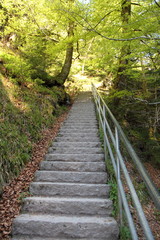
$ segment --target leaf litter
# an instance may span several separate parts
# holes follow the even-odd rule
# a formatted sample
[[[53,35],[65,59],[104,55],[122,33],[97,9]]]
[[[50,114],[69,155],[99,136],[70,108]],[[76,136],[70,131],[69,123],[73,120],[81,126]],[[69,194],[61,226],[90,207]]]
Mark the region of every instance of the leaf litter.
[[[42,130],[42,136],[41,140],[36,143],[33,147],[31,161],[23,168],[18,177],[14,178],[10,183],[5,186],[4,185],[2,197],[0,200],[0,240],[9,240],[10,236],[13,219],[20,213],[22,201],[24,197],[30,196],[30,194],[28,190],[30,184],[33,180],[35,171],[39,169],[39,165],[42,160],[43,160],[46,153],[51,142],[52,141],[53,141],[57,134],[64,120],[66,119],[68,112],[64,112],[60,117],[58,117],[52,128]]]

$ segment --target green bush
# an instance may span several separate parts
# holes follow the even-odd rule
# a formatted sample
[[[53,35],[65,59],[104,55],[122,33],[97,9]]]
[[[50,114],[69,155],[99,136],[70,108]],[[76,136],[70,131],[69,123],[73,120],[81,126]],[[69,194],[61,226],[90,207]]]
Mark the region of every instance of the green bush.
[[[6,68],[7,74],[9,76],[12,78],[12,82],[14,80],[16,82],[22,83],[28,81],[30,82],[31,80],[30,76],[31,76],[33,70],[32,70],[30,65],[21,57],[21,55],[10,53],[4,52],[0,52],[0,58],[2,58],[4,63],[4,67]]]

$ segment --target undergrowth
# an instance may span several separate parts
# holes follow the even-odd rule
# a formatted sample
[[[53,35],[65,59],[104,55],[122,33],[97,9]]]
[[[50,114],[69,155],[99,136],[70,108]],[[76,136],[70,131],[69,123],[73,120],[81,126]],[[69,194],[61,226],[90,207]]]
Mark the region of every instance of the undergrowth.
[[[160,96],[159,95],[159,87],[156,91],[151,85],[150,89],[146,95],[141,93],[141,91],[137,91],[133,89],[132,91],[126,90],[120,91],[111,89],[107,95],[103,93],[103,98],[122,127],[126,135],[129,139],[136,151],[138,155],[143,162],[151,162],[155,166],[159,168],[160,166],[160,157],[159,159],[160,151],[160,136],[159,119],[160,121],[159,115],[160,111],[159,104],[154,104],[155,102],[159,103]],[[154,92],[158,93],[155,98]]]
[[[12,179],[12,177],[17,176],[20,171],[24,165],[28,162],[31,156],[32,148],[33,144],[37,142],[41,137],[41,131],[45,128],[47,128],[53,125],[55,118],[66,108],[59,105],[64,101],[65,95],[61,88],[56,87],[49,89],[41,85],[28,83],[24,85],[20,85],[10,79],[5,78],[2,74],[0,76],[0,135],[0,193],[2,193],[2,186]]]

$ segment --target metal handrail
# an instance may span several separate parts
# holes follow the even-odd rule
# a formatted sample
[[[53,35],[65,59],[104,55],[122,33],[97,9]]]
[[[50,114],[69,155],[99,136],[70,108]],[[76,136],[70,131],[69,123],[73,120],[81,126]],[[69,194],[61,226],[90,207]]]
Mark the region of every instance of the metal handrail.
[[[113,115],[101,96],[97,91],[94,85],[92,83],[92,91],[94,98],[101,125],[104,135],[104,148],[107,147],[114,169],[118,187],[120,212],[120,220],[121,222],[122,208],[123,208],[126,214],[126,217],[128,221],[128,225],[130,229],[131,235],[133,240],[137,240],[138,237],[132,216],[130,212],[129,206],[123,186],[121,178],[121,173],[122,171],[126,181],[129,188],[132,199],[139,218],[140,223],[145,235],[146,239],[150,240],[154,239],[153,235],[150,228],[144,213],[140,202],[137,195],[136,191],[129,175],[124,161],[124,157],[122,154],[120,147],[120,141],[122,141],[131,158],[135,164],[148,190],[150,195],[155,203],[156,207],[160,210],[160,196],[156,188],[150,179],[147,173],[140,160],[124,133],[118,122]],[[114,135],[108,120],[109,117],[112,122],[112,126],[115,130]],[[105,159],[107,159],[107,154],[105,150]],[[112,150],[114,146],[114,151]]]

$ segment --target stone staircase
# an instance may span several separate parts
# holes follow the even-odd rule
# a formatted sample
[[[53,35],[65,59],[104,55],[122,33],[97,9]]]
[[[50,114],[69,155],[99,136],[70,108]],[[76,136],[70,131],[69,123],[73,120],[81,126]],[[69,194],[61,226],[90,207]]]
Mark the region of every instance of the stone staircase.
[[[94,105],[91,98],[91,94],[83,92],[79,95],[72,108],[67,119],[63,124],[58,135],[52,145],[49,149],[44,161],[40,164],[40,169],[36,172],[34,181],[30,186],[30,191],[33,196],[25,199],[21,214],[13,221],[12,240],[50,240],[81,239],[88,240],[99,239],[113,240],[118,239],[118,226],[115,220],[111,217],[112,207],[112,202],[108,199],[109,187],[106,183],[107,181],[107,174],[105,170],[104,155],[101,149],[101,145],[98,135],[98,129]]]

